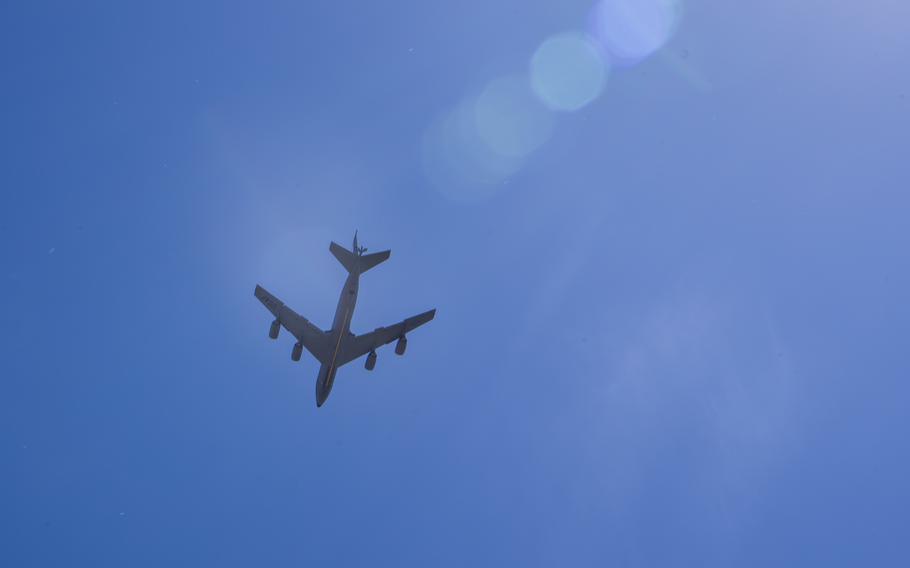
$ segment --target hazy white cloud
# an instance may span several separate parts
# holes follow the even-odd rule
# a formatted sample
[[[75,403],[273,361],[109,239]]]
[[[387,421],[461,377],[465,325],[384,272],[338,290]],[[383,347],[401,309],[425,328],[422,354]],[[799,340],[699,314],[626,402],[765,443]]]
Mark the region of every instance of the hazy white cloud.
[[[706,509],[705,521],[730,530],[748,518],[748,508],[766,492],[768,480],[776,466],[798,447],[800,436],[797,417],[798,379],[770,311],[752,295],[725,286],[693,285],[679,287],[646,307],[634,328],[610,333],[610,338],[594,342],[584,367],[572,381],[584,381],[583,396],[555,427],[585,446],[579,477],[585,477],[585,493],[577,495],[577,501],[623,514],[650,515],[636,511],[640,502],[666,498],[674,503],[658,505],[668,524],[683,524],[694,506]],[[591,487],[600,487],[592,496]]]

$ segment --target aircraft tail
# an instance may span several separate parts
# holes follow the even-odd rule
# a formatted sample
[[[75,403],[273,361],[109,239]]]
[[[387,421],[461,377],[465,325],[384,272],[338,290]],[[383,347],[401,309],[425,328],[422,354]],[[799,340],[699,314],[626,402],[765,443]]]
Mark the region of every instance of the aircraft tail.
[[[355,238],[355,251],[351,252],[334,242],[330,243],[330,250],[336,258],[346,269],[349,273],[353,272],[362,273],[386,260],[390,257],[390,250],[369,254],[362,254],[366,249],[356,247],[356,236]]]

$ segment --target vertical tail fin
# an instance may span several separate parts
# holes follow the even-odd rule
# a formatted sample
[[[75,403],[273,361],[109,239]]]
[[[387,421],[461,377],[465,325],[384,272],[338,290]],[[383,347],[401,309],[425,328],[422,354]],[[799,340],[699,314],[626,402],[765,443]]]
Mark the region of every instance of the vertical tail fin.
[[[390,257],[390,250],[369,254],[362,254],[367,249],[356,246],[356,234],[355,236],[355,251],[353,252],[346,249],[334,242],[330,243],[330,251],[349,273],[362,273],[386,260]]]
[[[367,248],[358,246],[358,241],[357,237],[358,231],[355,230],[355,234],[353,239],[353,243],[352,250],[355,254],[359,255],[363,255],[363,253],[367,251]]]

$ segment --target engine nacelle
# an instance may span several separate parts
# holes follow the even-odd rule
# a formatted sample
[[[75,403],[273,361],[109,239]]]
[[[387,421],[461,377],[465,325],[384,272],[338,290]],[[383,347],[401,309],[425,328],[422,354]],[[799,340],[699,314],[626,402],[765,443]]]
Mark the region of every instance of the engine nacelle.
[[[269,337],[272,339],[277,339],[280,329],[280,323],[278,319],[277,319],[272,322],[269,332]]]
[[[368,355],[365,364],[365,369],[370,371],[374,369],[376,364],[377,356],[375,351],[371,351]]]
[[[407,345],[407,339],[403,336],[398,339],[395,349],[395,353],[400,356],[405,354],[406,349]]]
[[[293,348],[291,355],[291,359],[296,362],[300,360],[303,346],[300,342],[296,342]]]

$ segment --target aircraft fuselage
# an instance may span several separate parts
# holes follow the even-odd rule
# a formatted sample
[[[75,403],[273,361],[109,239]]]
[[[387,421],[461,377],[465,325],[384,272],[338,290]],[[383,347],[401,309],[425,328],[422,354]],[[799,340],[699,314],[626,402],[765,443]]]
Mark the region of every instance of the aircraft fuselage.
[[[337,370],[336,360],[344,338],[350,334],[350,325],[359,290],[359,272],[351,270],[342,289],[331,329],[328,333],[333,347],[333,353],[330,359],[321,365],[316,384],[316,394],[317,408],[323,404],[331,392]]]

